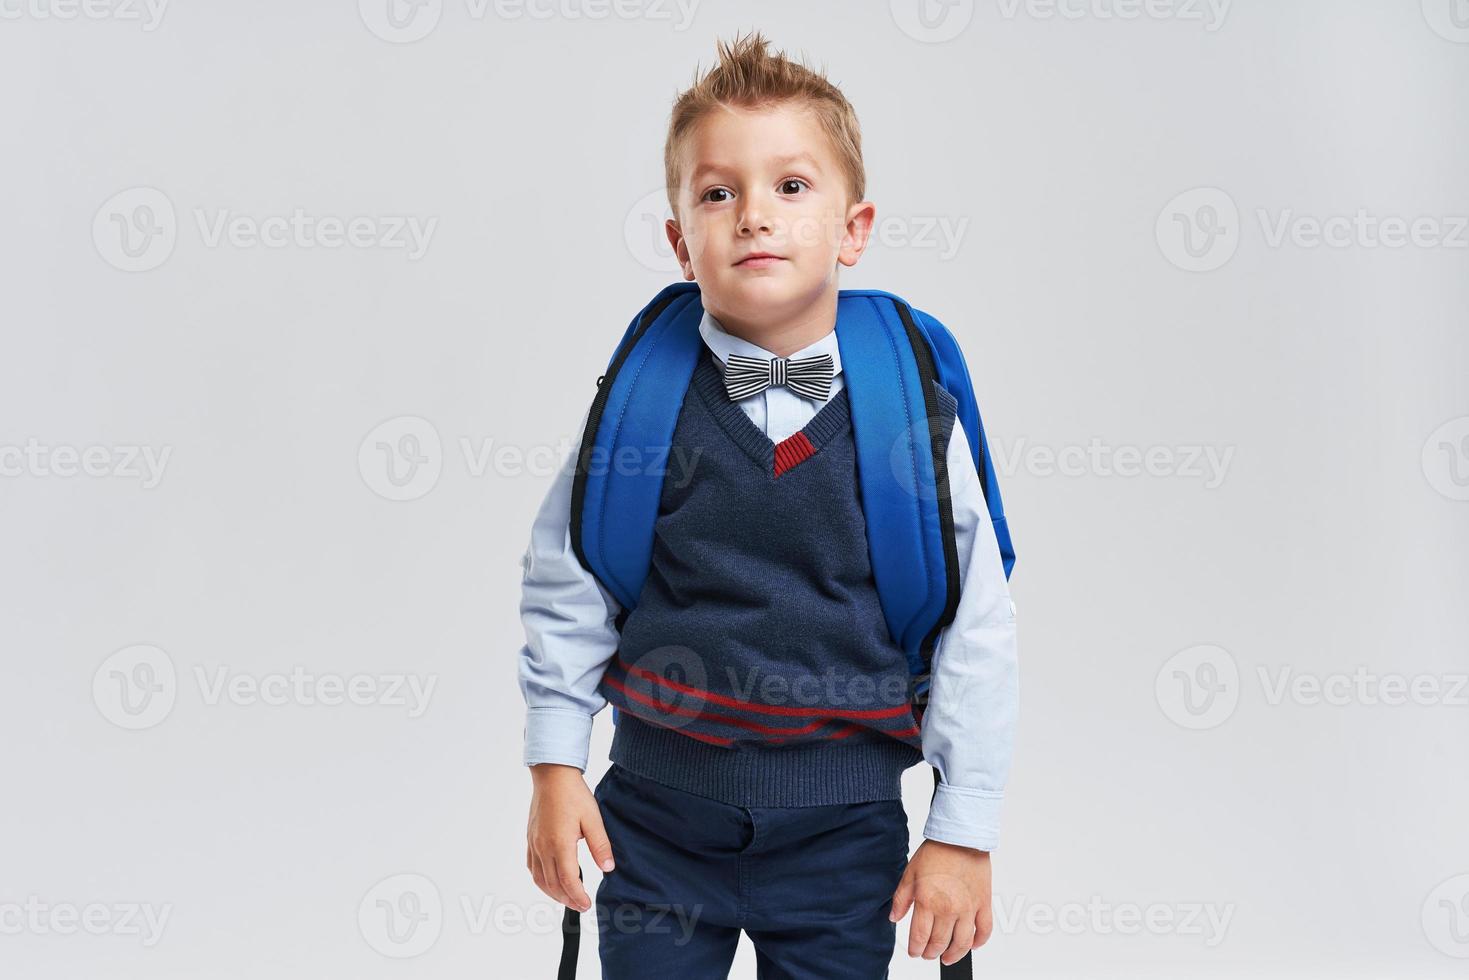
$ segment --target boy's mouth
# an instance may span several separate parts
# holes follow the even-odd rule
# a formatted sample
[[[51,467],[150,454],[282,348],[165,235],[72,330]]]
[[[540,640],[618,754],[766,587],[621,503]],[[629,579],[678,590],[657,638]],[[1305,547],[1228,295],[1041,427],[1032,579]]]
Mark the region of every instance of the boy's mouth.
[[[737,268],[762,268],[784,260],[779,256],[765,252],[753,252],[735,264]]]

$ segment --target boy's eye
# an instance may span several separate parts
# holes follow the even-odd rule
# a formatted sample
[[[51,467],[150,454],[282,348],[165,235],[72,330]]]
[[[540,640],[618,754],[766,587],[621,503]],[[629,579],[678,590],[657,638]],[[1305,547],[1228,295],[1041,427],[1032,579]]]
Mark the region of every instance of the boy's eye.
[[[710,200],[710,196],[716,194],[723,194],[727,195],[730,193],[727,189],[715,187],[705,193],[703,199],[707,201]],[[712,203],[723,203],[723,200],[717,199],[710,202]]]
[[[795,187],[795,190],[790,191],[791,194],[798,194],[800,188],[808,186],[804,181],[798,178],[787,178],[781,182],[780,186],[784,192],[788,188]]]

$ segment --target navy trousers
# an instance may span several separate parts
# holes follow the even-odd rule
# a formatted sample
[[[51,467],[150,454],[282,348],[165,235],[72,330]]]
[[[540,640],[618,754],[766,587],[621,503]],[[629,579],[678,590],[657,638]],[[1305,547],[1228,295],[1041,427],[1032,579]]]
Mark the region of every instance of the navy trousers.
[[[892,897],[908,861],[909,825],[901,800],[793,808],[735,806],[676,789],[632,773],[614,762],[594,789],[616,862],[615,870],[603,876],[594,899],[603,980],[643,980],[653,977],[681,980],[725,980],[743,929],[756,951],[758,980],[885,980],[895,947],[896,925],[888,920]]]

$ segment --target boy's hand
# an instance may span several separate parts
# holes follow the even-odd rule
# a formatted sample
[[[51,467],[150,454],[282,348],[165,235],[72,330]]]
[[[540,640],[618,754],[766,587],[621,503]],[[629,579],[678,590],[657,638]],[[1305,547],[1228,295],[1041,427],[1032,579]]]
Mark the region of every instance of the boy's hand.
[[[542,891],[562,904],[584,912],[592,906],[579,875],[577,841],[584,837],[594,860],[605,873],[614,869],[610,842],[605,831],[598,804],[577,767],[550,763],[530,766],[534,787],[528,826],[527,866],[535,883]]]
[[[932,959],[941,954],[941,964],[951,965],[986,942],[992,933],[991,866],[989,852],[928,839],[922,843],[909,861],[894,895],[890,921],[902,920],[911,904],[914,910],[908,945],[908,955]]]

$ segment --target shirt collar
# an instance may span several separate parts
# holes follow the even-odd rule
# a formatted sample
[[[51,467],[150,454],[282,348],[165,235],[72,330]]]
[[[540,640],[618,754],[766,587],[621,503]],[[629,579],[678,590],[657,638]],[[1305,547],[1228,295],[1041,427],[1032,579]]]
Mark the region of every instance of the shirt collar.
[[[722,373],[730,353],[735,353],[768,359],[776,357],[772,352],[746,340],[727,332],[709,312],[705,310],[698,328],[706,344],[715,355]],[[839,375],[842,369],[839,347],[835,328],[820,339],[788,356],[794,358],[831,354],[833,362],[833,376]]]

